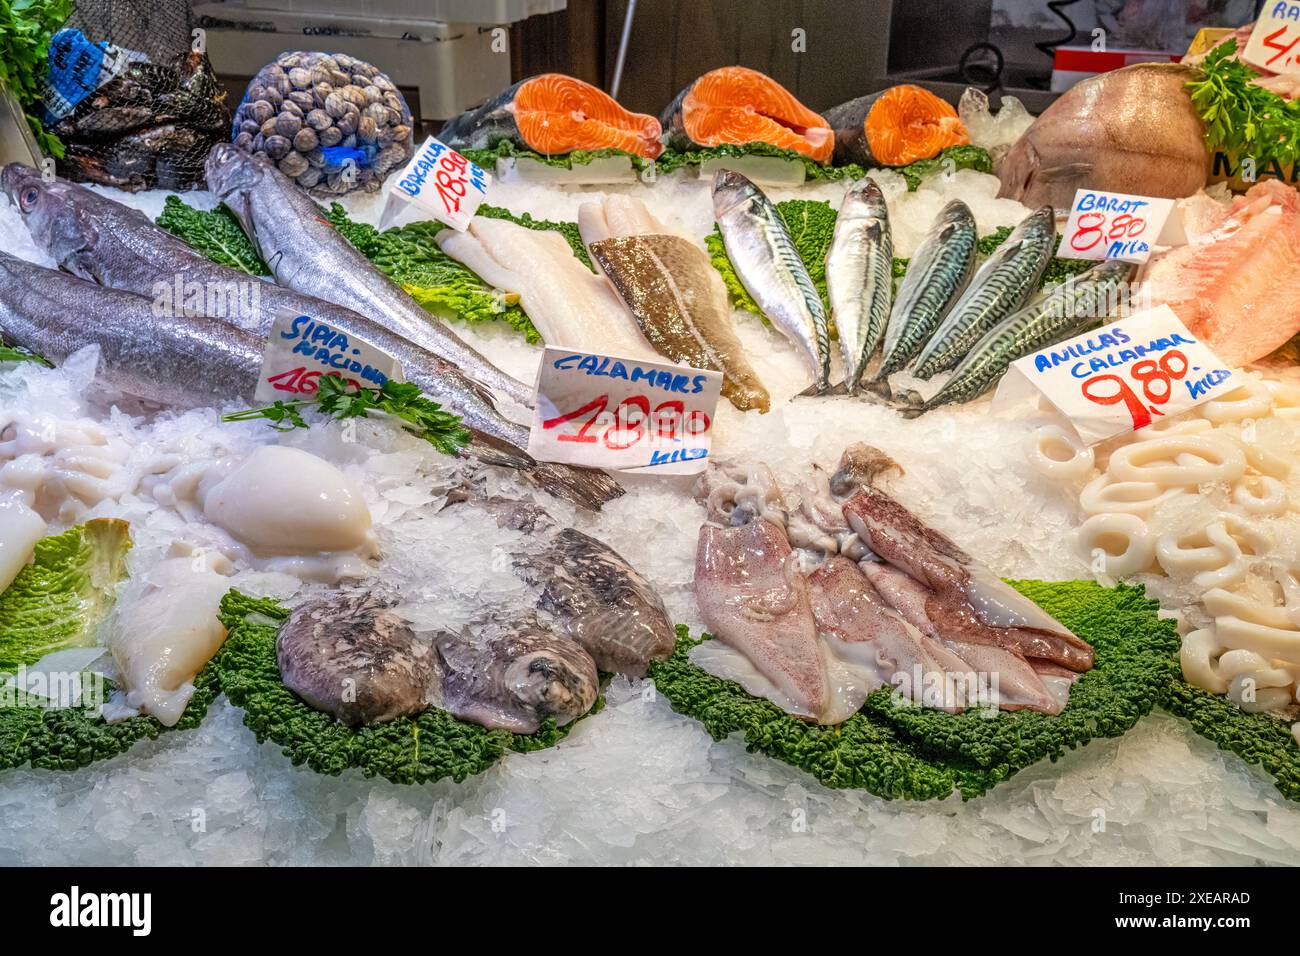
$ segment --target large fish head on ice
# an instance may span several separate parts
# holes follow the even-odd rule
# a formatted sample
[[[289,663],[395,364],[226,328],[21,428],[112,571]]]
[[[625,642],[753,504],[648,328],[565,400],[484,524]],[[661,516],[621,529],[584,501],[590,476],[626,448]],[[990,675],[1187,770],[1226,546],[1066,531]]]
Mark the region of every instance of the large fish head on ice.
[[[18,210],[34,240],[63,266],[77,253],[90,249],[94,245],[97,229],[87,200],[90,195],[83,187],[61,180],[44,178],[40,171],[20,163],[10,163],[0,171],[0,186]]]

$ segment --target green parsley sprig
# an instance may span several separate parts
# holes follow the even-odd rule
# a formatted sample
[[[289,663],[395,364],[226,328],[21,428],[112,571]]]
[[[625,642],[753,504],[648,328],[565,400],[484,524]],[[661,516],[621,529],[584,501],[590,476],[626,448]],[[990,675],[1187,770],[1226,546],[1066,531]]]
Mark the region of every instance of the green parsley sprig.
[[[406,430],[428,442],[443,454],[454,455],[470,443],[471,436],[458,415],[443,410],[440,404],[425,397],[415,384],[388,381],[378,388],[355,386],[337,376],[323,376],[318,379],[318,391],[313,398],[287,402],[278,400],[271,405],[224,415],[222,421],[233,422],[265,419],[275,430],[284,431],[310,427],[301,411],[311,408],[326,416],[342,420],[361,417],[374,417],[394,420]]]
[[[1300,101],[1289,101],[1257,84],[1260,75],[1247,64],[1233,57],[1237,49],[1236,39],[1231,39],[1212,50],[1200,65],[1204,76],[1185,85],[1194,107],[1206,125],[1205,140],[1210,147],[1253,159],[1258,169],[1275,161],[1285,169],[1300,160]]]

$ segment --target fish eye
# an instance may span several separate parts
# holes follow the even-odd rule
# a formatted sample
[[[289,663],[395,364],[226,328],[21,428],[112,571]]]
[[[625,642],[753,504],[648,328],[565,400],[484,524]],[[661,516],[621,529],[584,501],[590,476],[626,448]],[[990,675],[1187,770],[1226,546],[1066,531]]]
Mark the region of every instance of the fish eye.
[[[30,186],[22,191],[19,198],[20,206],[25,209],[30,209],[35,205],[39,197],[39,192],[34,186]]]

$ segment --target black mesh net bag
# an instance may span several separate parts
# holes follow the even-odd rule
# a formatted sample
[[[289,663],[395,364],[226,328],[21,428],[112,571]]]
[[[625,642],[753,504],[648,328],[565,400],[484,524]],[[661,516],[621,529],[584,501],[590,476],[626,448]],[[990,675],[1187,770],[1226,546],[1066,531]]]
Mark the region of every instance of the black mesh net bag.
[[[230,113],[205,52],[195,48],[189,4],[180,0],[77,0],[71,19],[51,40],[48,73],[43,91],[44,125],[64,142],[65,156],[59,163],[59,173],[73,180],[89,181],[133,191],[155,188],[183,190],[202,185],[204,160],[210,147],[230,135]]]

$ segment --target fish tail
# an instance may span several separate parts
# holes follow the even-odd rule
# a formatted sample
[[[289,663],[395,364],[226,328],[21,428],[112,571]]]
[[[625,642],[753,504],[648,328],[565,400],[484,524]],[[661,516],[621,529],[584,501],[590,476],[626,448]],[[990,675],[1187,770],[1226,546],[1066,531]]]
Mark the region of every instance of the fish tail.
[[[625,494],[625,490],[608,474],[602,471],[578,466],[544,462],[536,462],[524,472],[530,480],[548,493],[594,511],[599,510],[604,504]]]
[[[475,431],[471,441],[462,454],[476,459],[486,464],[517,469],[528,469],[536,464],[535,460],[523,450],[512,444],[484,433]]]
[[[811,385],[804,390],[798,393],[795,397],[815,397],[829,395],[842,395],[849,394],[847,382],[843,381],[835,385],[823,384],[819,382]]]

